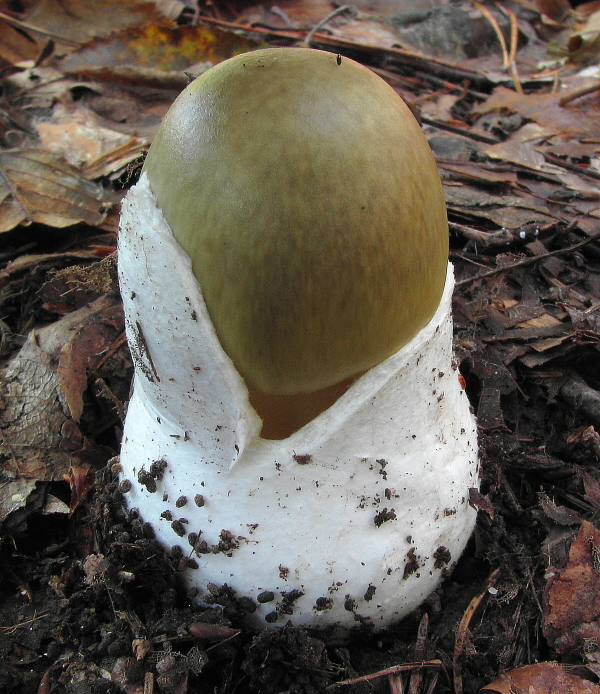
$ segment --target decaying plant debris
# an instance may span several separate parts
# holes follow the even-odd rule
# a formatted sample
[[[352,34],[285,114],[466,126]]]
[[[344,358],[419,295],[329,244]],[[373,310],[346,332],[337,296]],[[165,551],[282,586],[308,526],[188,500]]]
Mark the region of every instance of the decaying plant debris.
[[[22,14],[9,2],[3,32],[38,27],[29,44],[11,43],[15,56],[1,55],[3,87],[0,168],[10,184],[1,190],[0,351],[4,366],[0,383],[1,470],[0,479],[0,691],[8,693],[193,692],[428,692],[527,691],[527,687],[597,692],[600,673],[599,531],[600,495],[600,192],[598,90],[576,62],[591,51],[585,20],[540,3],[526,11],[516,2],[478,14],[470,52],[431,54],[413,19],[384,12],[367,16],[343,10],[310,36],[313,45],[361,60],[381,73],[418,112],[442,172],[450,220],[451,254],[457,277],[454,311],[457,360],[479,422],[483,482],[470,501],[479,511],[475,536],[447,582],[415,613],[387,632],[373,634],[362,624],[352,634],[310,633],[290,625],[278,632],[253,634],[241,628],[242,617],[253,605],[242,595],[214,587],[214,607],[199,607],[185,595],[177,576],[191,558],[180,549],[163,551],[139,516],[124,510],[117,455],[132,371],[123,331],[113,256],[119,195],[135,179],[135,168],[162,115],[191,72],[261,40],[279,46],[300,42],[317,22],[296,2],[268,12],[264,7],[210,12],[196,26],[194,12],[184,8],[176,28],[148,7],[141,19],[123,11],[121,32],[80,33],[85,17],[71,27],[43,26],[44,13]],[[190,34],[201,48],[184,64],[153,64],[152,50],[128,65],[110,64],[118,47],[147,45],[158,35],[170,37],[181,48]],[[537,69],[549,40],[561,40],[570,52],[571,64]],[[440,31],[454,18],[440,11],[424,17]],[[102,3],[89,3],[91,16]]]

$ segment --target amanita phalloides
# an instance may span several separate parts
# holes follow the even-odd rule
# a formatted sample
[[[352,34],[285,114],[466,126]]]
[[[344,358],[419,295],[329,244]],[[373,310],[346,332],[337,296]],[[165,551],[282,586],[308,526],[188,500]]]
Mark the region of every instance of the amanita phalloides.
[[[476,517],[468,502],[469,488],[477,485],[476,427],[452,360],[451,295],[454,275],[447,261],[447,223],[442,189],[435,162],[417,122],[393,89],[366,67],[333,54],[302,48],[260,50],[224,61],[198,78],[174,101],[150,149],[140,180],[124,201],[119,242],[119,268],[129,342],[135,363],[135,381],[125,426],[121,457],[124,477],[132,483],[127,502],[153,525],[157,538],[192,560],[184,578],[201,600],[224,584],[253,602],[247,618],[256,625],[350,626],[363,621],[380,628],[415,608],[436,586],[464,549]]]

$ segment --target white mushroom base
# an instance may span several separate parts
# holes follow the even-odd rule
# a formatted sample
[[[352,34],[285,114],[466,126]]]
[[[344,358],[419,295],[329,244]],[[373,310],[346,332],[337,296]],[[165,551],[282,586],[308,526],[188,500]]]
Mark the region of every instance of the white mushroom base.
[[[469,488],[478,486],[476,425],[452,361],[451,297],[454,277],[450,266],[441,306],[430,323],[405,347],[360,378],[333,406],[287,439],[278,441],[260,439],[261,422],[249,403],[244,383],[218,342],[187,256],[175,241],[143,176],[124,201],[119,242],[119,269],[129,342],[135,363],[135,384],[127,415],[121,454],[123,477],[133,484],[126,498],[154,528],[157,538],[167,546],[178,545],[193,566],[182,573],[189,588],[197,588],[200,601],[225,584],[257,605],[247,620],[258,626],[293,624],[315,627],[352,626],[365,621],[379,629],[412,611],[434,590],[459,557],[473,529],[476,513],[468,504]]]

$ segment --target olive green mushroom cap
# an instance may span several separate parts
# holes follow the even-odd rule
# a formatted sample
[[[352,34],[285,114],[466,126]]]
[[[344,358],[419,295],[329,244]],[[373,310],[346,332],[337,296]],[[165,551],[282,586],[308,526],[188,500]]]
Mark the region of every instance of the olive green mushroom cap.
[[[174,101],[150,149],[144,168],[155,196],[178,242],[189,255],[220,343],[248,384],[266,393],[287,394],[316,391],[371,368],[398,350],[429,322],[439,303],[445,283],[448,249],[447,223],[443,192],[435,162],[422,131],[404,102],[380,77],[354,61],[324,52],[301,48],[259,50],[227,60],[200,76]]]

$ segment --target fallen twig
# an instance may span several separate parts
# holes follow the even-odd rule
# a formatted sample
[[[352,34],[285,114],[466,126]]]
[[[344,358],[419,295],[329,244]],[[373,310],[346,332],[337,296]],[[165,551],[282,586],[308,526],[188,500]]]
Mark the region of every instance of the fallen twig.
[[[566,248],[548,252],[540,255],[529,257],[501,267],[495,268],[486,272],[456,282],[456,287],[464,286],[475,281],[487,278],[513,269],[517,267],[526,266],[547,258],[567,254],[576,250],[600,238],[600,232],[598,232],[578,243]]]
[[[444,664],[441,660],[436,659],[415,663],[407,663],[390,667],[373,673],[341,681],[330,685],[326,690],[330,690],[338,686],[349,685],[369,681],[383,677],[387,677],[398,674],[402,672],[415,671],[422,668],[434,668],[439,669],[447,674]]]
[[[312,40],[317,31],[325,26],[330,20],[339,15],[345,12],[350,12],[355,13],[356,10],[352,7],[348,5],[343,5],[338,7],[331,12],[324,18],[317,23],[310,31],[306,37],[304,43],[308,46],[310,46]]]
[[[498,577],[500,570],[496,569],[489,577],[484,590],[479,594],[474,596],[464,613],[458,626],[456,633],[453,663],[453,677],[455,694],[462,694],[463,690],[462,681],[462,670],[461,663],[468,637],[470,623],[477,609],[487,595],[489,590],[495,583]]]
[[[581,412],[592,420],[595,426],[600,426],[600,392],[590,387],[580,375],[573,371],[560,389],[560,394],[570,407]]]

